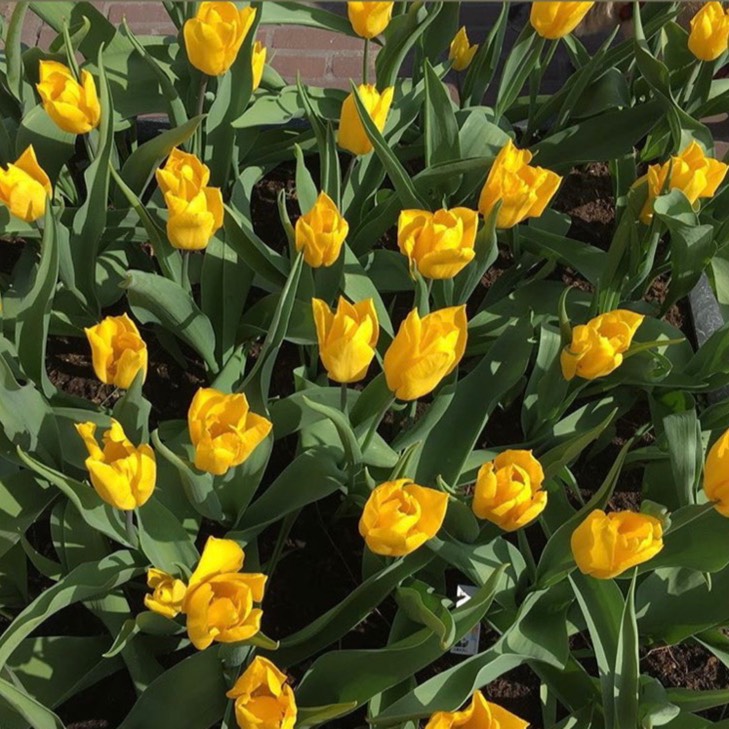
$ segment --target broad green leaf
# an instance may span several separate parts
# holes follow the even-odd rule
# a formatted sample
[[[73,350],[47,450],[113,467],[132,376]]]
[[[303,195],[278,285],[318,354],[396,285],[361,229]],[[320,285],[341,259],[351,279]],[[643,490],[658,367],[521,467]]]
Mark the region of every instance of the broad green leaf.
[[[192,571],[199,557],[192,540],[178,518],[154,496],[136,511],[139,534],[140,548],[154,566],[172,574],[180,574],[180,566]]]
[[[20,688],[0,677],[0,698],[8,703],[19,715],[35,729],[64,729],[64,725],[58,716]]]
[[[424,112],[425,136],[425,160],[428,167],[438,163],[444,163],[459,160],[461,157],[457,123],[453,108],[453,103],[447,89],[434,70],[430,62],[426,60],[424,73],[426,102]]]
[[[639,677],[640,673],[639,658],[639,638],[635,610],[635,593],[637,577],[635,570],[626,599],[621,620],[615,662],[615,669],[613,695],[614,699],[614,729],[619,729],[630,726],[637,726],[639,717]]]

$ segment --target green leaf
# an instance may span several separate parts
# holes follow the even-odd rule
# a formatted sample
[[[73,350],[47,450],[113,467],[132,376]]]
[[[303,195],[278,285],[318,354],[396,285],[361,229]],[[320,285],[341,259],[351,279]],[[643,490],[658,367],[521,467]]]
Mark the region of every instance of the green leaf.
[[[191,571],[199,559],[199,555],[190,536],[178,518],[157,499],[153,497],[136,511],[139,530],[140,548],[154,566],[172,574],[180,574],[180,566]]]
[[[321,414],[333,424],[341,441],[343,447],[345,451],[347,461],[353,467],[362,463],[362,453],[356,436],[349,422],[340,410],[309,399],[305,396],[303,399],[305,405],[309,408]]]
[[[526,25],[507,57],[501,75],[501,81],[494,110],[497,120],[505,113],[518,97],[525,83],[539,62],[540,56],[545,43],[544,39],[536,34],[530,25]]]
[[[58,716],[20,688],[0,677],[0,697],[5,701],[27,722],[35,729],[64,729],[64,725]]]
[[[296,160],[296,191],[302,216],[310,211],[314,205],[318,196],[317,188],[310,173],[307,169],[303,153],[299,145],[295,144],[294,149]]]
[[[663,425],[668,447],[668,452],[677,493],[679,506],[686,506],[696,502],[696,490],[703,463],[703,446],[701,438],[701,428],[695,409],[669,415],[663,419]]]
[[[426,166],[460,160],[461,157],[458,126],[453,108],[453,103],[447,89],[434,70],[430,62],[426,60],[424,76],[426,101],[424,111],[425,137],[425,156]]]
[[[433,593],[432,589],[426,583],[416,580],[406,586],[402,586],[397,589],[395,599],[402,610],[412,621],[430,628],[439,638],[442,651],[448,650],[454,643],[456,629],[452,614],[448,611],[443,599]]]
[[[639,713],[639,677],[640,673],[639,658],[639,641],[638,628],[635,611],[635,593],[637,577],[635,570],[626,599],[621,621],[615,660],[614,691],[614,729],[621,729],[638,725]]]
[[[19,2],[13,9],[5,36],[6,76],[8,89],[22,107],[24,94],[23,71],[21,50],[21,40],[25,15],[29,6],[29,2]]]
[[[25,115],[20,123],[15,141],[15,153],[18,157],[29,145],[33,145],[39,164],[48,175],[52,183],[55,183],[63,166],[74,154],[75,135],[71,134],[60,129],[47,114],[41,105],[37,105]]]
[[[149,418],[152,406],[150,402],[143,397],[142,391],[144,376],[144,372],[139,370],[131,385],[117,401],[113,407],[112,417],[120,423],[128,438],[135,443],[145,443],[149,441]]]

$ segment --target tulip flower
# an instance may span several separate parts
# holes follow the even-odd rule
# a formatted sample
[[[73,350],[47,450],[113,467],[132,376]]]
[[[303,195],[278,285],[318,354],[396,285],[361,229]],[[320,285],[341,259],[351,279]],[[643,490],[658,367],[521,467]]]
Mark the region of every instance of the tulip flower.
[[[48,60],[41,60],[39,68],[40,81],[36,86],[45,110],[58,127],[67,132],[74,134],[84,134],[97,127],[100,121],[101,111],[95,84],[92,75],[86,70],[81,70],[81,84],[77,81],[70,69],[61,63]]]
[[[347,8],[349,20],[355,33],[361,37],[369,40],[384,32],[391,20],[394,2],[361,2],[347,2]]]
[[[193,645],[199,650],[205,649],[215,641],[226,643],[247,640],[259,632],[262,613],[262,609],[253,607],[253,603],[260,603],[263,598],[266,576],[258,573],[241,573],[245,557],[243,549],[233,540],[209,537],[206,543],[198,565],[190,578],[181,611],[186,614],[188,635]]]
[[[722,434],[722,435],[712,446],[707,456],[704,468],[704,489],[709,501],[714,502],[716,510],[722,515],[729,517],[729,429]]]
[[[40,218],[44,215],[48,199],[53,194],[50,180],[45,172],[38,163],[33,146],[29,145],[16,161],[7,165],[7,169],[0,169],[0,202],[6,206],[13,215],[27,222],[32,222]]]
[[[587,324],[575,326],[572,331],[572,342],[562,350],[560,361],[562,372],[566,380],[570,380],[577,376],[587,380],[591,380],[608,375],[623,363],[623,354],[630,348],[634,335],[644,319],[643,315],[626,310],[614,310],[590,320]]]
[[[373,147],[365,130],[357,111],[353,91],[345,99],[342,105],[337,141],[339,146],[355,155],[363,155],[372,151]],[[394,95],[394,87],[389,87],[379,93],[374,85],[362,84],[358,88],[360,98],[374,124],[381,133],[384,129]]]
[[[163,571],[155,568],[150,568],[147,572],[147,586],[153,589],[153,594],[145,594],[144,601],[145,607],[152,611],[171,619],[177,616],[181,611],[186,591],[186,587],[183,581],[174,577]]]
[[[531,3],[530,22],[535,31],[541,36],[547,39],[553,40],[561,38],[572,32],[580,23],[596,2],[554,2],[541,0]]]
[[[254,91],[259,88],[262,78],[266,61],[267,51],[266,47],[259,41],[256,41],[253,48],[252,61],[252,90]]]
[[[541,216],[557,190],[562,178],[552,171],[539,167],[529,166],[533,155],[527,150],[518,150],[510,139],[496,157],[480,196],[479,211],[486,217],[499,200],[502,204],[496,220],[496,228],[510,228],[528,218]]]
[[[576,563],[581,572],[599,579],[610,579],[637,565],[649,560],[663,549],[663,529],[660,520],[650,515],[628,511],[619,511],[608,514],[598,509],[591,512],[587,517],[574,531],[571,538],[571,549]]]
[[[334,202],[325,192],[321,192],[312,208],[306,213],[297,219],[295,227],[295,246],[297,251],[303,251],[304,260],[309,266],[317,268],[323,266],[327,267],[333,265],[339,257],[341,250],[349,231],[349,225]]]
[[[366,503],[359,524],[359,532],[372,552],[385,556],[404,556],[414,551],[436,535],[442,525],[447,509],[448,495],[442,492],[415,484],[409,479],[405,478],[384,483],[374,488]]]
[[[197,69],[210,76],[221,76],[230,69],[254,21],[256,10],[250,6],[238,10],[234,2],[201,2],[194,18],[187,20],[183,29],[185,46],[190,63]]]
[[[155,176],[160,189],[165,196],[169,194],[188,200],[192,199],[202,189],[207,186],[210,178],[210,169],[193,154],[185,152],[177,148],[173,148],[164,166],[156,170]]]
[[[485,519],[510,532],[525,526],[534,520],[544,509],[547,503],[547,492],[542,489],[544,473],[540,463],[529,450],[506,450],[498,455],[493,461],[485,463],[479,470],[472,505],[473,511],[478,518]]]
[[[453,70],[460,71],[466,70],[471,63],[479,47],[478,44],[470,44],[466,28],[464,25],[457,33],[450,44],[449,53],[449,58],[452,62]]]
[[[425,729],[527,729],[529,722],[524,721],[500,706],[486,700],[481,691],[475,690],[470,704],[467,708],[454,712],[435,712],[427,723]]]
[[[142,338],[137,327],[127,314],[119,316],[108,316],[98,324],[84,329],[92,351],[92,361],[95,374],[101,382],[123,389],[128,389],[139,372],[143,373],[141,378],[146,379],[148,363],[147,345]]]
[[[450,210],[442,209],[432,213],[422,210],[403,210],[400,214],[398,222],[398,246],[401,252],[408,257],[411,267],[415,266],[423,277],[434,279],[449,279],[457,275],[475,256],[474,246],[478,224],[478,213],[466,208],[454,208]]]
[[[297,708],[294,694],[290,686],[286,683],[287,677],[268,659],[257,655],[225,696],[235,700],[235,714],[239,729],[294,729],[297,717]]]
[[[372,298],[353,305],[340,296],[336,312],[332,311],[324,301],[314,298],[312,302],[313,313],[319,347],[320,357],[330,379],[340,383],[353,383],[363,379],[375,354],[375,349],[379,335],[379,323]]]
[[[729,41],[729,17],[720,1],[705,3],[692,19],[690,23],[690,32],[688,42],[688,46],[691,52],[701,61],[713,61],[719,58],[727,49]]]
[[[76,430],[83,440],[89,454],[85,461],[92,485],[102,500],[115,508],[129,511],[144,505],[153,493],[156,481],[156,463],[154,451],[147,443],[135,447],[128,439],[120,423],[112,419],[111,426],[103,435],[103,449],[99,446],[95,436],[96,424],[89,422],[76,424]]]
[[[195,449],[195,466],[200,470],[217,475],[225,474],[229,469],[243,463],[270,433],[272,425],[267,419],[250,411],[247,399],[244,394],[226,394],[212,388],[201,388],[196,393],[191,403],[188,413],[188,422],[191,441]]]
[[[385,354],[383,364],[387,385],[397,398],[408,401],[417,399],[429,393],[457,367],[464,353],[467,339],[467,322],[465,306],[458,306],[435,311],[421,318],[415,309],[411,311],[401,325],[393,341]]]

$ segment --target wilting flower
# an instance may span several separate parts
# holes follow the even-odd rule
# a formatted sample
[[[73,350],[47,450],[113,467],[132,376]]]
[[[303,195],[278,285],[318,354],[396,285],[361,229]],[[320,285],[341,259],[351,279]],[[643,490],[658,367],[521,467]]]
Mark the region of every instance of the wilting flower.
[[[646,175],[636,181],[636,185],[648,180],[648,195],[640,216],[641,221],[647,225],[651,222],[653,215],[653,208],[656,198],[669,190],[680,189],[694,206],[699,199],[712,197],[726,176],[729,166],[717,160],[707,157],[700,146],[694,141],[679,155],[662,164],[651,165]]]
[[[266,61],[267,51],[266,47],[259,41],[256,41],[253,48],[252,59],[252,90],[255,91],[260,85],[262,78]]]
[[[42,217],[45,211],[48,198],[53,194],[50,180],[45,172],[38,163],[33,146],[29,145],[17,160],[13,163],[9,163],[6,170],[0,168],[0,200],[10,211],[15,216],[27,222],[32,222]]]
[[[108,316],[98,324],[84,329],[92,351],[92,361],[95,373],[100,381],[124,389],[128,389],[139,372],[143,372],[142,379],[146,378],[148,359],[147,347],[137,327],[127,314],[119,316]]]
[[[41,59],[39,69],[40,81],[36,87],[41,98],[44,109],[59,128],[73,134],[85,134],[99,125],[101,110],[93,77],[87,70],[81,70],[81,84],[77,81],[69,68],[59,62]]]
[[[692,53],[701,61],[713,61],[720,57],[727,49],[729,38],[729,16],[725,11],[721,2],[706,2],[691,20],[688,46]]]
[[[527,729],[529,722],[524,721],[500,706],[486,700],[481,691],[475,690],[470,704],[467,708],[454,712],[438,712],[434,713],[424,729]]]
[[[183,31],[185,46],[190,63],[197,69],[210,76],[219,76],[225,74],[236,59],[238,53],[254,21],[256,10],[250,7],[246,7],[239,10],[233,2],[200,2],[195,18],[186,21]]]
[[[349,225],[332,199],[324,192],[320,192],[314,205],[309,211],[297,219],[295,227],[295,246],[297,251],[303,251],[304,260],[310,267],[330,266],[334,264],[338,258],[349,231]]]
[[[373,147],[365,130],[357,111],[353,91],[345,99],[342,105],[337,142],[339,146],[355,155],[363,155],[372,151]],[[374,85],[362,84],[358,88],[360,98],[377,129],[383,132],[394,94],[394,87],[389,87],[379,93]]]
[[[186,590],[184,582],[161,570],[151,567],[147,572],[147,586],[153,589],[153,594],[146,594],[144,598],[144,604],[150,610],[166,617],[172,619],[181,612]]]
[[[251,412],[246,396],[242,394],[227,394],[212,388],[201,388],[196,393],[191,403],[188,414],[188,422],[191,441],[195,449],[195,465],[198,469],[217,475],[225,474],[230,468],[242,464],[271,431],[272,425],[266,418]]]
[[[620,511],[607,514],[598,509],[591,512],[587,517],[574,531],[571,538],[571,548],[576,563],[581,572],[600,579],[610,579],[637,565],[649,560],[662,550],[663,546],[662,536],[663,530],[660,520],[650,515],[628,511]]]
[[[405,478],[384,483],[374,488],[366,503],[359,524],[359,532],[372,552],[386,556],[402,556],[412,552],[437,534],[444,520],[447,508],[448,496],[442,492],[415,484],[409,479]]]
[[[398,245],[400,250],[424,277],[435,279],[454,278],[475,256],[474,246],[478,224],[478,213],[469,209],[459,207],[448,210],[442,209],[433,213],[423,210],[403,210],[400,214],[398,222]]]
[[[457,71],[462,71],[468,68],[472,61],[478,49],[478,44],[470,44],[466,28],[464,25],[457,33],[450,45],[449,54],[449,58],[453,63],[453,69]]]
[[[465,305],[438,310],[421,318],[415,308],[411,311],[401,325],[384,357],[383,366],[388,387],[400,400],[414,400],[429,393],[448,375],[457,367],[464,353],[467,339],[467,322]]]
[[[482,215],[487,216],[499,200],[502,204],[497,217],[496,228],[510,228],[528,218],[541,216],[557,190],[562,178],[552,171],[539,167],[529,166],[533,155],[527,150],[518,150],[510,139],[496,157],[480,196],[479,209]]]
[[[552,40],[561,38],[572,32],[579,24],[595,3],[591,2],[562,2],[541,1],[531,3],[530,24],[540,36]]]
[[[286,683],[287,677],[268,659],[256,656],[226,695],[235,701],[236,720],[240,729],[293,729],[297,716],[297,708],[294,694],[290,686]]]
[[[572,342],[562,350],[560,361],[564,379],[571,380],[576,376],[589,380],[608,375],[623,363],[623,354],[630,348],[634,335],[644,319],[643,315],[626,310],[618,309],[594,318],[584,325],[575,326],[572,331]]]
[[[353,305],[340,296],[336,312],[332,311],[324,301],[316,298],[312,299],[313,316],[316,328],[320,357],[330,379],[342,383],[350,383],[357,382],[364,378],[375,353],[375,349],[379,335],[379,323],[373,300],[368,299]]]
[[[183,602],[182,611],[187,617],[187,632],[192,643],[199,651],[207,648],[213,641],[224,642],[236,642],[249,639],[259,632],[262,613],[261,608],[254,608],[253,604],[262,602],[266,579],[265,575],[257,573],[240,573],[244,563],[244,551],[234,540],[209,537],[197,567],[191,576]]]
[[[371,39],[382,33],[387,28],[392,16],[394,2],[365,2],[347,2],[348,16],[353,29],[361,38]]]
[[[547,492],[542,489],[544,473],[540,463],[529,450],[506,450],[498,455],[493,461],[485,463],[479,470],[472,505],[472,509],[477,517],[488,520],[506,531],[514,531],[529,524],[544,510],[547,502]]]
[[[103,450],[95,438],[96,424],[92,422],[76,424],[76,430],[84,441],[89,455],[85,462],[92,485],[100,497],[111,506],[123,510],[132,510],[145,504],[152,494],[156,481],[156,463],[154,451],[147,443],[135,447],[128,439],[120,423],[112,419],[111,426],[103,435]]]
[[[722,435],[712,446],[707,456],[704,468],[704,489],[708,499],[714,502],[716,510],[724,516],[729,517],[729,429],[722,434]]]

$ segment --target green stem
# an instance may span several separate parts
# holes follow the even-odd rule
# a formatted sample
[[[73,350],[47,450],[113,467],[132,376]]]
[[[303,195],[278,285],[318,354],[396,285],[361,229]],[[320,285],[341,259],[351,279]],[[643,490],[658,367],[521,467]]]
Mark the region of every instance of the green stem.
[[[537,566],[525,533],[524,529],[519,529],[517,532],[517,537],[519,549],[526,561],[527,567],[531,580],[534,581],[537,573]]]
[[[187,287],[188,290],[191,290],[191,285],[189,273],[190,259],[190,251],[186,250],[181,251],[182,255],[182,281],[183,285]]]
[[[345,417],[348,413],[348,389],[346,383],[340,383],[340,407]]]
[[[365,38],[364,41],[363,66],[362,73],[362,83],[367,85],[368,81],[369,49],[370,43],[369,39]]]
[[[205,94],[208,81],[208,76],[202,72],[201,75],[198,90],[196,109],[196,116],[202,115],[204,110]],[[198,158],[202,159],[203,153],[203,124],[200,124],[197,128],[195,134],[195,152]]]
[[[395,397],[391,397],[385,402],[384,406],[375,417],[363,441],[362,450],[363,455],[366,452],[376,432],[378,427],[389,409],[395,401]]]
[[[134,547],[137,543],[137,538],[134,525],[134,510],[126,510],[125,513],[125,523],[127,536],[130,544]]]
[[[284,547],[292,528],[302,509],[298,509],[286,515],[281,526],[275,546],[274,551],[266,567],[266,573],[270,580],[282,555]]]
[[[456,82],[458,97],[459,108],[463,108],[462,87],[462,78],[460,72],[456,72]]]

